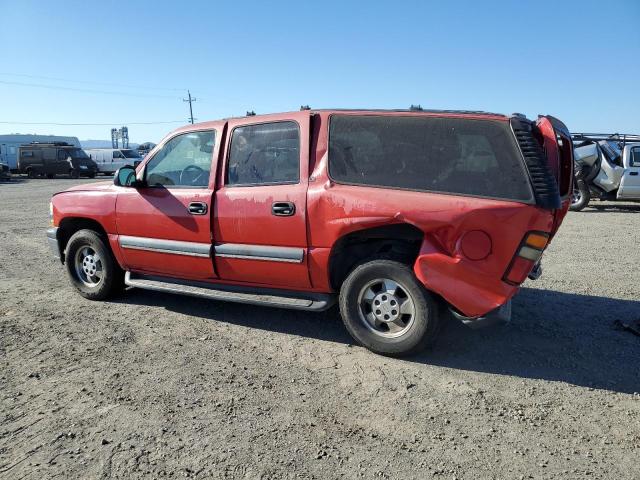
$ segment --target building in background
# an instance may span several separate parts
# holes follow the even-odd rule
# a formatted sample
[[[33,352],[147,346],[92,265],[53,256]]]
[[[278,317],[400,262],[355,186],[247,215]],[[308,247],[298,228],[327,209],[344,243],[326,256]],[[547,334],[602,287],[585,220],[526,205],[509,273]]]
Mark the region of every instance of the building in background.
[[[17,169],[17,154],[19,146],[33,142],[49,143],[54,142],[65,142],[74,146],[81,147],[80,143],[77,137],[67,136],[46,135],[28,134],[8,134],[6,135],[0,135],[0,163],[8,164],[11,170]]]

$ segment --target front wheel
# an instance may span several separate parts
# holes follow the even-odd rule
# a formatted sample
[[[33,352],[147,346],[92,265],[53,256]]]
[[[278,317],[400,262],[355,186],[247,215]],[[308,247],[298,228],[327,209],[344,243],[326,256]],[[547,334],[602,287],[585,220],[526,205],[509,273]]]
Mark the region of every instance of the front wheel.
[[[432,295],[424,289],[408,266],[399,262],[383,259],[374,259],[358,266],[349,275],[342,285],[340,292],[340,310],[343,321],[348,331],[358,343],[379,354],[394,356],[408,355],[423,350],[434,340],[437,331],[438,313],[438,305]]]
[[[588,187],[583,180],[574,180],[574,185],[571,200],[570,211],[581,211],[589,204],[590,200],[590,191]]]
[[[79,177],[79,173],[77,169],[71,169],[69,173],[69,176],[74,179],[78,179]]]
[[[101,300],[109,298],[122,289],[124,282],[124,274],[117,263],[104,239],[94,231],[85,229],[77,232],[70,238],[66,248],[65,262],[71,283],[83,297],[93,300]]]

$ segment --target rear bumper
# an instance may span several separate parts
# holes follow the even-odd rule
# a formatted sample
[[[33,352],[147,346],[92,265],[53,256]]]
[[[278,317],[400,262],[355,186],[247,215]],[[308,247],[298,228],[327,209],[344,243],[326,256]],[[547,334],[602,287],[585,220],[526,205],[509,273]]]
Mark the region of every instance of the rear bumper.
[[[49,246],[52,253],[55,259],[60,259],[60,251],[57,236],[58,227],[52,227],[47,229],[46,233]]]
[[[484,315],[479,317],[467,317],[451,309],[450,310],[453,316],[467,326],[474,329],[482,328],[498,324],[502,324],[509,323],[511,319],[511,300],[506,302],[506,303]]]

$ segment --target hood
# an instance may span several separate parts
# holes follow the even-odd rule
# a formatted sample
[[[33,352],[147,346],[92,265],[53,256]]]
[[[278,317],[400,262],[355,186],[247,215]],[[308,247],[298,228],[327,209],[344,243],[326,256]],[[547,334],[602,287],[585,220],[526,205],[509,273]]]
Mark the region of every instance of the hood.
[[[59,192],[56,194],[68,192],[83,191],[102,191],[111,190],[114,186],[112,181],[104,181],[102,182],[98,182],[87,184],[75,186],[61,192]]]

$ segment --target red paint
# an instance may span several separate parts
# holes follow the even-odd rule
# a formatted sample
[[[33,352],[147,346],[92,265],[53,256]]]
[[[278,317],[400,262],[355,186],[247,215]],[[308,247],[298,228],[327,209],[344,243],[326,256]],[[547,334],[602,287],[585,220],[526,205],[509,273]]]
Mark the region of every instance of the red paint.
[[[551,211],[521,203],[464,196],[337,184],[329,179],[327,170],[328,126],[330,111],[305,111],[210,122],[184,127],[171,134],[148,155],[146,162],[171,138],[177,134],[194,130],[216,130],[216,138],[209,187],[194,189],[134,189],[102,184],[74,188],[53,198],[55,224],[68,217],[82,217],[98,221],[107,233],[116,258],[123,268],[135,271],[239,285],[283,287],[301,291],[330,292],[329,270],[332,248],[342,236],[362,229],[400,223],[410,224],[424,232],[424,239],[414,266],[415,275],[427,288],[439,295],[467,316],[480,316],[501,305],[517,292],[518,287],[501,280],[505,272],[512,265],[510,275],[519,285],[533,265],[521,265],[514,256],[527,231],[555,233],[568,209],[568,201],[564,198],[561,210]],[[237,126],[285,120],[298,122],[301,134],[300,165],[301,181],[294,185],[250,186],[225,186],[225,166],[231,132]],[[135,236],[203,243],[235,243],[257,245],[296,247],[305,250],[303,263],[281,263],[270,261],[223,258],[201,258],[123,249],[118,246],[119,235]],[[543,117],[538,121],[539,133],[555,175],[560,177],[572,160],[570,146],[559,152],[554,125]],[[507,116],[455,113],[401,112],[402,115],[478,118],[508,122]],[[270,212],[274,201],[290,201],[296,204],[296,214],[290,217],[275,217]],[[187,213],[186,206],[195,199],[209,204],[209,215],[197,217]],[[353,111],[342,114],[400,115],[393,112],[370,112]]]

